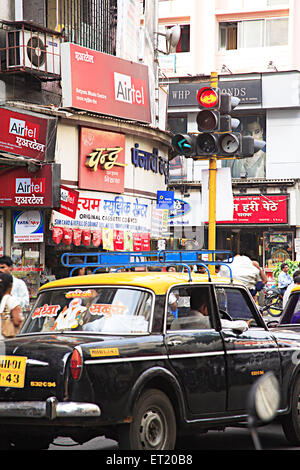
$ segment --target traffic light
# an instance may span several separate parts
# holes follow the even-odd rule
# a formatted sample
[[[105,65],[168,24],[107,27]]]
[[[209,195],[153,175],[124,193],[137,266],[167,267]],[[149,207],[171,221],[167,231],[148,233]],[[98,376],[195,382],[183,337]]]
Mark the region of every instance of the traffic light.
[[[196,117],[199,132],[227,132],[232,131],[239,126],[239,120],[232,118],[230,114],[235,107],[239,104],[240,100],[237,98],[233,97],[228,93],[223,93],[218,89],[210,87],[202,87],[197,94],[197,99],[200,110]]]
[[[177,134],[173,136],[172,141],[172,145],[174,152],[178,155],[182,155],[186,157],[190,157],[191,156],[196,155],[196,136],[195,136],[191,134]]]
[[[173,152],[178,155],[195,158],[200,157],[209,157],[214,155],[223,159],[230,158],[248,158],[252,156],[260,149],[264,147],[265,142],[259,141],[250,136],[244,136],[239,132],[235,132],[240,123],[238,119],[232,117],[231,113],[239,103],[240,99],[232,96],[231,94],[210,86],[204,86],[198,90],[197,99],[199,110],[196,120],[198,129],[198,133],[190,134],[177,134],[173,137],[172,142]]]

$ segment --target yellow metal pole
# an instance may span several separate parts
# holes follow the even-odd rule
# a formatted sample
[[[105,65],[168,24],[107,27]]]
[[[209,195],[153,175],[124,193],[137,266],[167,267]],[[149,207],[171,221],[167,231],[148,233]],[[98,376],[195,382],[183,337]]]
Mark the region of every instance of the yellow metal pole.
[[[209,221],[208,230],[209,228],[208,237],[208,250],[216,250],[216,176],[217,166],[216,164],[217,160],[215,156],[212,156],[209,160]]]
[[[208,250],[216,250],[216,183],[217,161],[217,156],[213,155],[209,160],[209,214],[208,237]],[[218,76],[216,71],[211,73],[210,83],[211,87],[218,88]],[[215,266],[211,264],[210,271],[213,275],[215,272]],[[212,257],[209,258],[212,260]]]

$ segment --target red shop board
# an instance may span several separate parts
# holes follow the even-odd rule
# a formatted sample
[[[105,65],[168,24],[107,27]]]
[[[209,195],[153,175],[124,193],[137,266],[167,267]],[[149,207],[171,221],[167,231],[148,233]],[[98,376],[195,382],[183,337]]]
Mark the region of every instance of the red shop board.
[[[33,115],[20,113],[8,109],[2,108],[0,110],[0,120],[1,124],[0,129],[0,150],[3,151],[40,160],[44,160],[47,146],[47,140],[49,120],[48,118],[44,118]]]
[[[23,167],[15,168],[11,167],[0,172],[0,207],[13,207],[21,209],[30,208],[60,207],[60,165],[56,164],[46,164],[39,170],[34,173],[29,173],[27,169]]]
[[[145,65],[136,63],[70,43],[65,43],[61,45],[62,55],[62,94],[64,107],[71,107],[98,113],[151,123],[151,115],[149,99],[149,90],[148,69]]]
[[[124,193],[124,187],[125,153],[125,135],[117,133],[82,127],[80,133],[79,179],[79,188],[93,190],[118,193]]]
[[[234,213],[232,221],[218,221],[217,224],[284,224],[288,223],[288,214],[287,207],[288,195],[284,194],[280,195],[262,195],[234,196]]]

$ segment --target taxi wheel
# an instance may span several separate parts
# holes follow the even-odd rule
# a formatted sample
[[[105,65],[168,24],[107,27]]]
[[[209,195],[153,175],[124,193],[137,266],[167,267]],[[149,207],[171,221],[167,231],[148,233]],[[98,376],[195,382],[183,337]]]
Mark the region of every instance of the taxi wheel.
[[[291,404],[291,408],[288,414],[281,417],[281,422],[283,429],[285,435],[288,441],[293,445],[300,445],[300,376],[298,376],[294,388]]]
[[[135,405],[133,412],[133,420],[130,424],[120,426],[119,433],[119,450],[171,450],[175,448],[176,434],[176,421],[174,411],[171,403],[167,396],[159,390],[149,389],[143,393]]]

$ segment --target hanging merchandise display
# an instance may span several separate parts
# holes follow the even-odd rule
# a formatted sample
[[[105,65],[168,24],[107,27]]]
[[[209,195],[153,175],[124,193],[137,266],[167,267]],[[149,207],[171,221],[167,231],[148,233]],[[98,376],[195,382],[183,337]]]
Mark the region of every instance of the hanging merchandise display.
[[[74,246],[99,247],[109,251],[116,250],[138,251],[149,249],[150,245],[150,235],[152,219],[152,213],[151,200],[144,198],[139,198],[127,196],[113,195],[106,193],[98,193],[96,199],[94,193],[82,192],[78,200],[78,205],[75,218],[66,215],[60,212],[52,211],[52,223],[51,225],[53,241],[58,245],[62,243],[67,246],[73,243]]]

